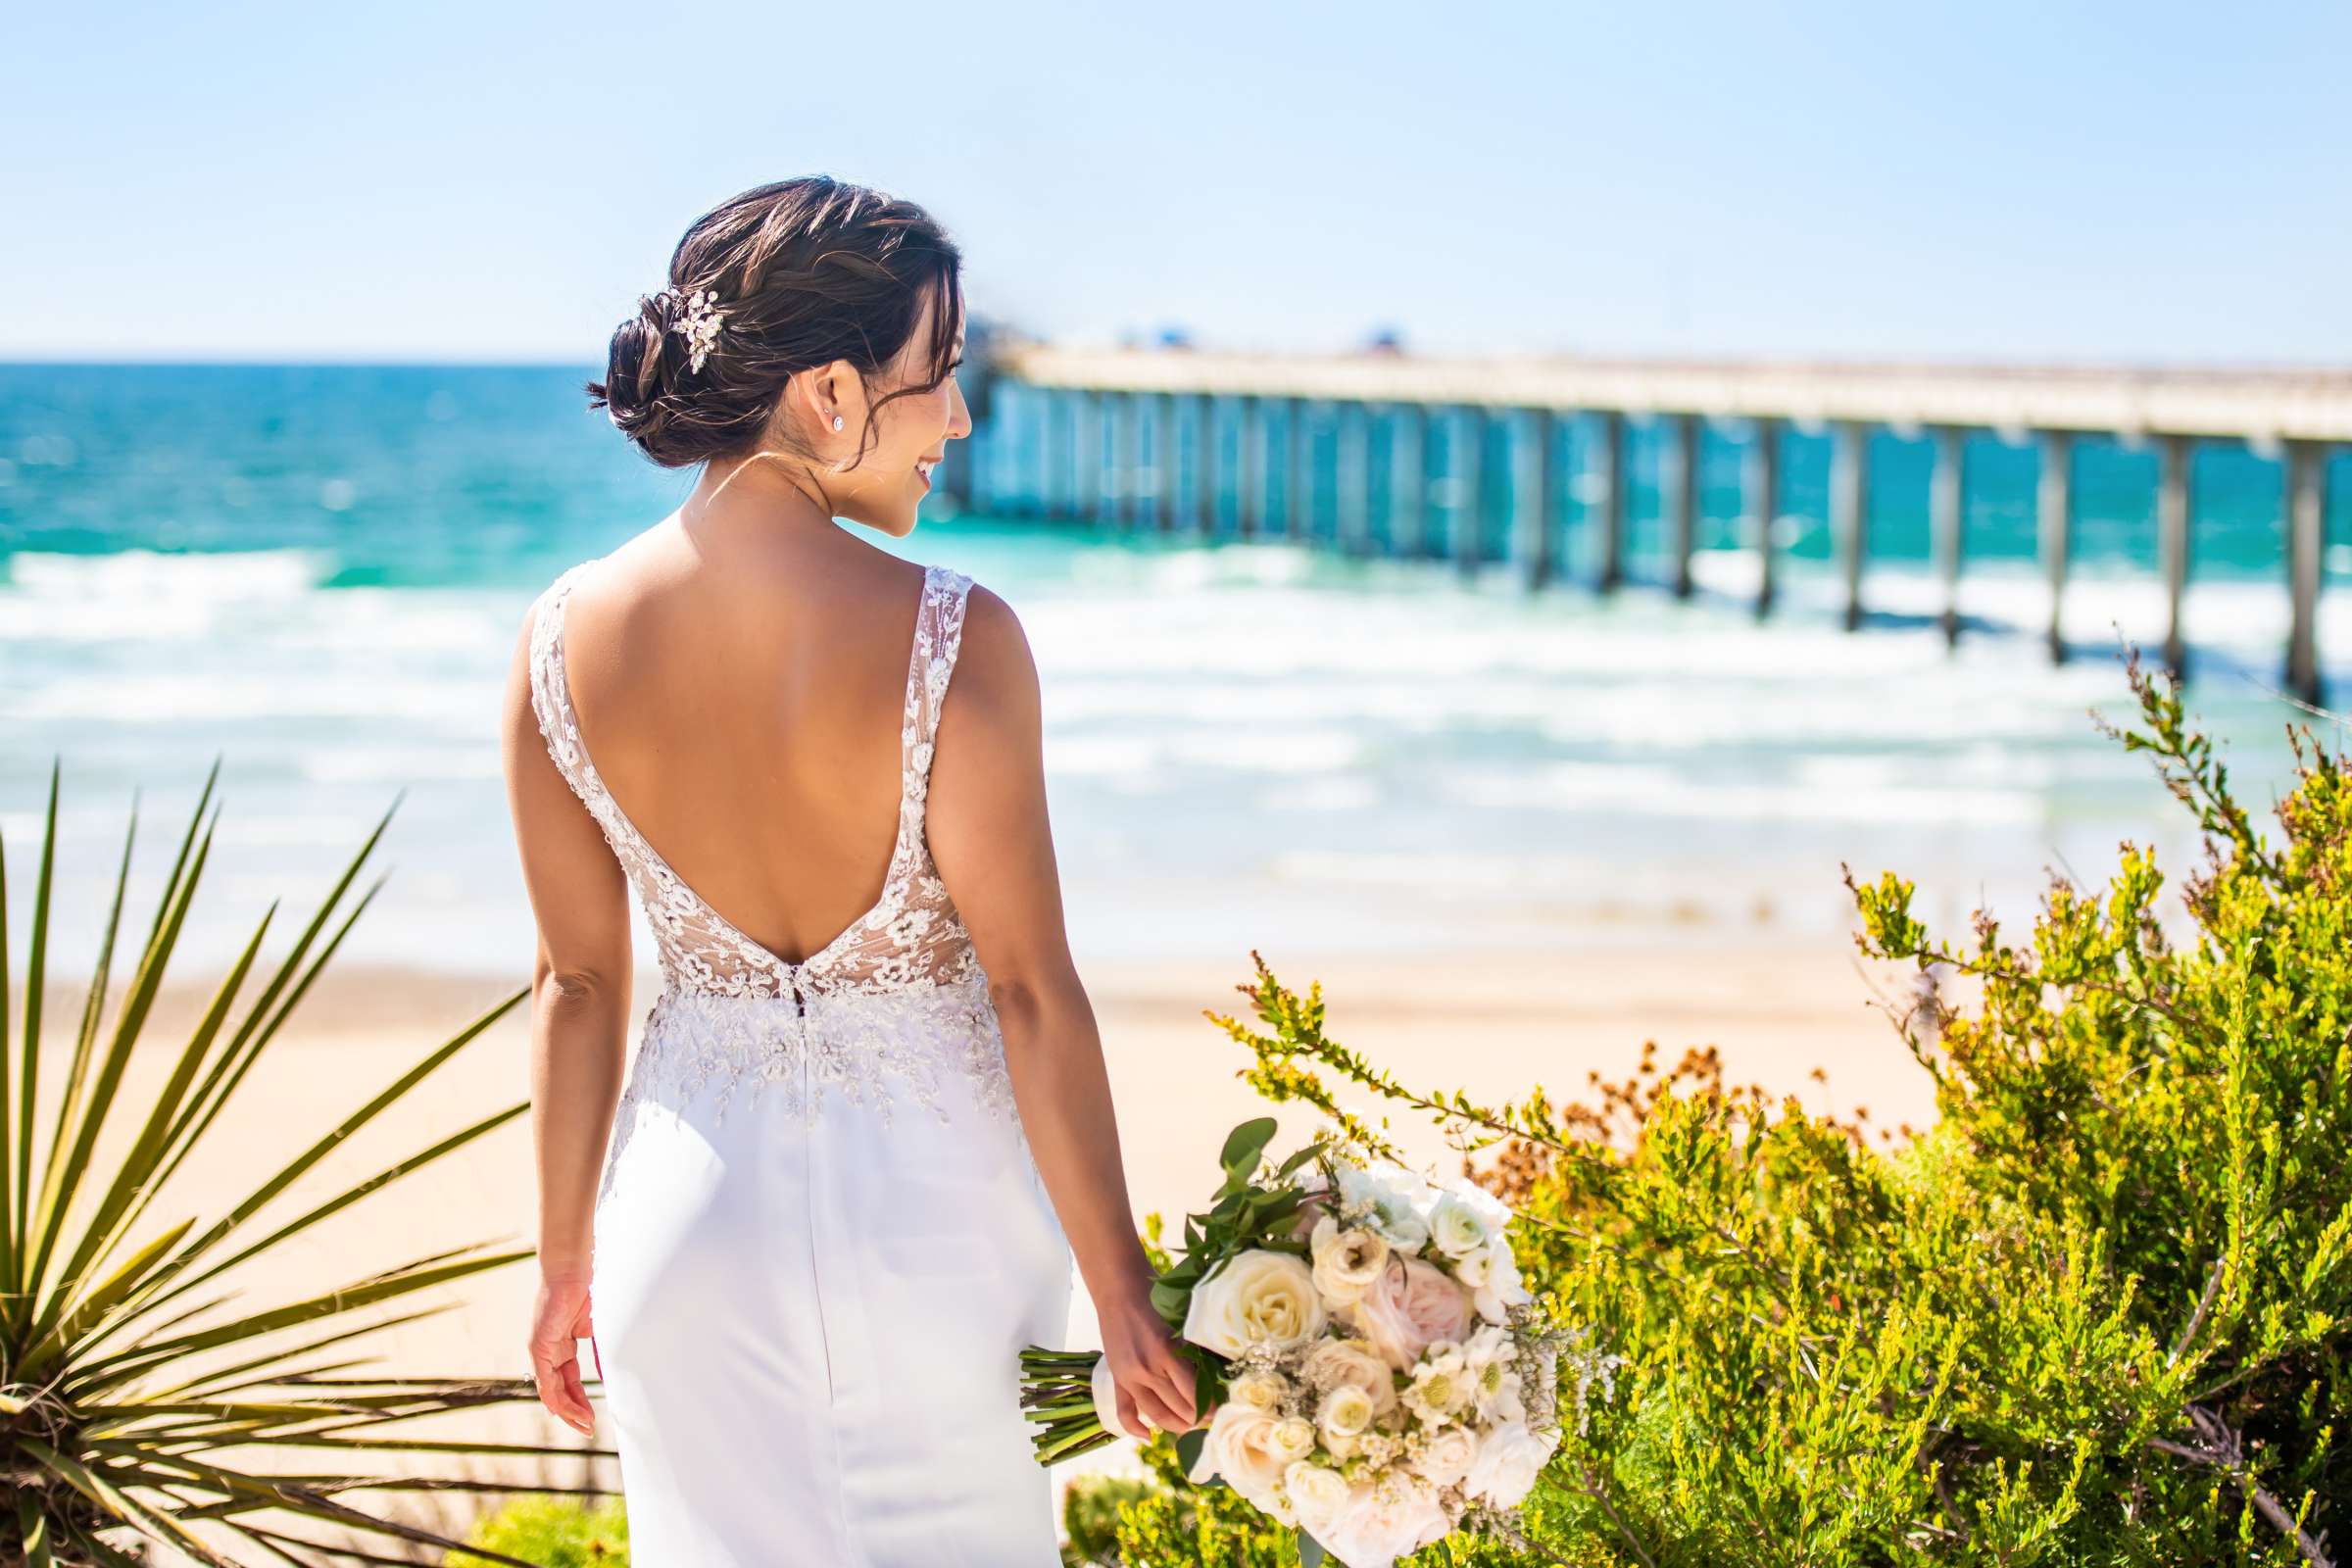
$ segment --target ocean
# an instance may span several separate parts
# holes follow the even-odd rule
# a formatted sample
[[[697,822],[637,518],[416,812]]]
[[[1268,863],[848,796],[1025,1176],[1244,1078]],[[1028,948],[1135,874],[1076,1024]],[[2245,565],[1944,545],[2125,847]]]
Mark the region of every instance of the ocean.
[[[2023,931],[2049,867],[2102,881],[2123,839],[2154,844],[2173,876],[2196,864],[2193,825],[2142,757],[2100,735],[2087,713],[2132,714],[2116,638],[2161,645],[2146,452],[2085,447],[2066,665],[2042,651],[2046,596],[2032,559],[2032,455],[1985,437],[1973,444],[1962,643],[1946,652],[1926,550],[1924,447],[1885,437],[1876,455],[1868,627],[1844,632],[1820,516],[1825,443],[1790,440],[1778,609],[1760,623],[1748,606],[1756,563],[1736,546],[1738,441],[1713,443],[1692,601],[1637,586],[1603,600],[1569,582],[1529,596],[1499,567],[1469,579],[1446,562],[1350,561],[1296,544],[1141,535],[1034,518],[1023,505],[932,519],[888,548],[959,567],[1015,605],[1042,665],[1051,808],[1074,947],[1082,959],[1225,958],[1245,976],[1249,951],[1387,954],[1439,973],[1446,955],[1845,928],[1853,911],[1838,864],[1917,880],[1919,911],[1957,940],[1979,903]],[[221,961],[274,897],[299,918],[397,794],[406,792],[380,854],[391,879],[337,961],[525,977],[532,940],[499,775],[496,706],[520,616],[548,579],[662,518],[691,484],[639,459],[581,396],[585,367],[0,366],[0,824],[20,934],[52,759],[64,767],[57,969],[87,961],[134,790],[143,822],[131,901],[151,900],[207,767],[220,758],[222,817],[187,962]],[[2197,463],[2188,700],[2261,821],[2291,777],[2288,719],[2342,747],[2341,726],[2296,712],[2277,692],[2286,612],[2275,463],[2216,448]],[[2352,691],[2352,521],[2339,459],[2320,640],[2333,693]],[[1633,575],[1660,575],[1650,432],[1636,429]],[[981,454],[999,496],[1021,499],[1020,399],[999,392],[1000,425]],[[1568,570],[1586,569],[1591,483],[1572,479]]]

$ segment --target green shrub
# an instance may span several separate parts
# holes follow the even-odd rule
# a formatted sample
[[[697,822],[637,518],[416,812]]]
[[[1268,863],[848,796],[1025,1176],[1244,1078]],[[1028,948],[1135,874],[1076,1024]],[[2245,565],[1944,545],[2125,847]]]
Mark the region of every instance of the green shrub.
[[[624,1505],[619,1497],[606,1497],[591,1507],[565,1495],[537,1494],[518,1495],[476,1520],[466,1533],[466,1544],[550,1568],[627,1568],[630,1560]],[[451,1552],[443,1559],[448,1568],[483,1568],[489,1559],[463,1550]]]
[[[1162,1491],[1152,1480],[1122,1475],[1097,1474],[1074,1477],[1063,1495],[1062,1526],[1066,1538],[1061,1554],[1066,1568],[1088,1568],[1118,1562],[1116,1532],[1120,1506],[1158,1496]]]
[[[1251,1024],[1211,1013],[1255,1058],[1244,1075],[1269,1099],[1312,1102],[1365,1152],[1395,1153],[1382,1129],[1337,1104],[1327,1077],[1371,1090],[1450,1129],[1481,1180],[1521,1209],[1526,1279],[1626,1360],[1528,1499],[1528,1546],[1437,1544],[1407,1561],[1455,1564],[2242,1564],[2338,1561],[2352,1528],[2352,1468],[2340,1441],[2352,1381],[2352,792],[2342,760],[2316,750],[2278,810],[2285,842],[2274,850],[2231,798],[2209,743],[2182,722],[2177,683],[2143,676],[2135,654],[2127,666],[2145,729],[2108,732],[2146,753],[2201,824],[2209,864],[2181,888],[2195,941],[2175,948],[2154,919],[2163,881],[2147,852],[2126,843],[2112,884],[2097,897],[2056,879],[2022,947],[1980,910],[1966,944],[1936,943],[1908,910],[1913,885],[1889,873],[1854,891],[1864,954],[1979,976],[1983,1001],[1965,1016],[1934,996],[1896,1031],[1936,1081],[1936,1126],[1874,1149],[1859,1128],[1726,1085],[1711,1054],[1606,1088],[1598,1105],[1557,1105],[1539,1088],[1500,1107],[1408,1088],[1324,1035],[1321,990],[1287,991],[1258,959]],[[1289,1531],[1256,1526],[1223,1495],[1181,1494],[1171,1455],[1154,1457],[1161,1494],[1117,1509],[1118,1549],[1134,1565],[1289,1563]]]

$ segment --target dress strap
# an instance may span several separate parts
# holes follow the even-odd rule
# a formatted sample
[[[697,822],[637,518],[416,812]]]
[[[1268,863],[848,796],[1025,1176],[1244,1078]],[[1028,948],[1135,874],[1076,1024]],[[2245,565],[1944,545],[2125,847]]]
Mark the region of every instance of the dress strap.
[[[570,709],[564,658],[562,632],[565,602],[577,578],[596,562],[580,562],[563,572],[541,592],[531,609],[529,674],[532,707],[550,756],[575,793],[596,814],[602,787],[579,736]]]
[[[910,804],[925,800],[940,711],[958,654],[971,577],[936,564],[927,567],[910,658],[903,731],[906,796]]]

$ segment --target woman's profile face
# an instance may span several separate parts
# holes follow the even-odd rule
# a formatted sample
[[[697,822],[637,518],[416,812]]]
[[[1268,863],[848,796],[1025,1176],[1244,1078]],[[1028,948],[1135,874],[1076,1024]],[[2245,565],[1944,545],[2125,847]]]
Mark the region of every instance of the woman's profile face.
[[[971,429],[970,416],[953,371],[937,387],[879,402],[892,391],[928,378],[934,315],[942,291],[934,286],[926,300],[921,317],[897,360],[876,380],[873,443],[859,459],[857,455],[868,407],[858,396],[854,379],[845,390],[842,431],[822,430],[823,450],[837,452],[836,462],[856,465],[822,474],[839,514],[895,537],[905,537],[916,525],[918,506],[931,489],[948,441],[965,438]],[[953,360],[959,361],[963,351],[963,322],[956,322]]]

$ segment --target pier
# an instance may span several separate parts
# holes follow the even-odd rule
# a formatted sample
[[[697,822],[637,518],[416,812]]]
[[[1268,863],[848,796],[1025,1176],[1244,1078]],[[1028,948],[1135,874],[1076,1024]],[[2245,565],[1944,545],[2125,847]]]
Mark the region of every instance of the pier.
[[[2278,465],[2288,612],[2282,635],[2281,685],[2303,703],[2322,702],[2317,626],[2333,452],[2352,442],[2352,371],[1664,362],[1549,358],[1448,360],[1375,351],[1316,357],[1209,353],[1187,348],[1095,349],[998,339],[971,393],[976,430],[954,487],[975,507],[1030,509],[1047,517],[1195,536],[1291,539],[1351,554],[1447,559],[1468,572],[1504,564],[1531,590],[1563,580],[1562,422],[1585,424],[1593,567],[1587,587],[1605,595],[1626,587],[1633,430],[1658,453],[1669,592],[1692,594],[1703,445],[1734,429],[1746,435],[1739,530],[1757,562],[1754,612],[1774,610],[1784,446],[1789,432],[1830,442],[1826,519],[1847,628],[1861,627],[1871,526],[1870,439],[1880,430],[1932,443],[1927,523],[1945,639],[1958,643],[1972,437],[2035,451],[2034,552],[2050,589],[2049,654],[2063,660],[2062,608],[2077,515],[2076,448],[2087,436],[2155,454],[2154,549],[2169,613],[2162,658],[2180,675],[2188,661],[2182,610],[2197,523],[2192,466],[2207,447],[2232,445]],[[990,450],[1014,400],[1030,421],[1016,484]],[[1374,473],[1373,428],[1383,431],[1386,473]],[[1314,459],[1319,434],[1332,460]]]

